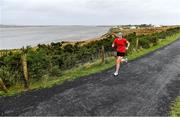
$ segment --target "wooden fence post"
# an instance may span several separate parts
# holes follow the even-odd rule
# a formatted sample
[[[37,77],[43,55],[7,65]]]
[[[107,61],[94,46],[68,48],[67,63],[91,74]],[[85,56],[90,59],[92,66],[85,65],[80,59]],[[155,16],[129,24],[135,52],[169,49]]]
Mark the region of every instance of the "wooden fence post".
[[[139,38],[137,38],[136,41],[136,51],[138,49],[139,45]]]
[[[8,91],[2,79],[0,77],[0,89],[2,89],[6,94]]]
[[[105,53],[104,46],[102,46],[101,51],[101,63],[104,63],[105,61]]]
[[[22,66],[23,74],[25,82],[25,88],[28,89],[29,87],[29,82],[28,73],[27,60],[27,54],[23,54],[21,57]]]

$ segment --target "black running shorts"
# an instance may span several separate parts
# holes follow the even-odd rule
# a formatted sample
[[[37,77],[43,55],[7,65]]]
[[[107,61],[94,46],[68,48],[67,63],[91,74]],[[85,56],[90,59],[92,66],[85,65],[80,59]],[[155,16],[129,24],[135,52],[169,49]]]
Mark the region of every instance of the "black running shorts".
[[[121,52],[117,52],[117,56],[119,56],[124,57],[125,55],[125,53]]]

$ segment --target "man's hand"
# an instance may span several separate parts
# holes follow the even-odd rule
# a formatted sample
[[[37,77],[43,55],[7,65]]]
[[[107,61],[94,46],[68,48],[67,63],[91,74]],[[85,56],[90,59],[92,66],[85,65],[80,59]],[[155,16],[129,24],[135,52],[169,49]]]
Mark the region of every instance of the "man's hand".
[[[110,34],[116,37],[117,37],[119,36],[115,33],[113,32]]]
[[[130,49],[128,48],[130,47],[126,47],[126,50]]]

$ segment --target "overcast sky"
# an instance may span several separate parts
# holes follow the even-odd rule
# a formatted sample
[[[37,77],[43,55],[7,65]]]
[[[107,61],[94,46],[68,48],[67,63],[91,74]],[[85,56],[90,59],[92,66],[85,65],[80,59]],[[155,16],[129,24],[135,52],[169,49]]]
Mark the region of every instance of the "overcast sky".
[[[180,0],[0,0],[0,8],[1,12],[0,21],[1,24],[5,24],[28,25],[110,25],[131,24],[144,24],[142,23],[151,24],[180,24]]]

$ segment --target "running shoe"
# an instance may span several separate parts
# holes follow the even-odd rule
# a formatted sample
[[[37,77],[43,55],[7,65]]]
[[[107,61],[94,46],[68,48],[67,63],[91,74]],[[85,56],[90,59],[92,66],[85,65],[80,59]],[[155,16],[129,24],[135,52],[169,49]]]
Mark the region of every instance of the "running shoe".
[[[112,75],[117,76],[118,76],[118,72],[117,74],[116,72]]]
[[[124,59],[127,64],[128,60],[128,59],[126,58]]]

